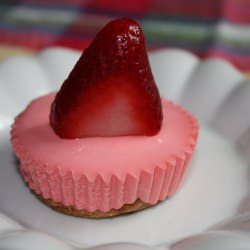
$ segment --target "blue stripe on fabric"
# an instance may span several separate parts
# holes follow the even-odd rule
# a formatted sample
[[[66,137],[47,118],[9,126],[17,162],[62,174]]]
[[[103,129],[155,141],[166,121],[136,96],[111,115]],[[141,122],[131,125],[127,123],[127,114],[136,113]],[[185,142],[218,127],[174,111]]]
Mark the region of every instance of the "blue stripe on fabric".
[[[8,31],[20,33],[23,32],[33,32],[33,31],[37,32],[46,33],[54,35],[54,34],[57,35],[63,33],[67,30],[67,27],[57,28],[59,27],[45,26],[40,26],[32,24],[28,24],[26,23],[23,25],[19,23],[9,24],[2,22],[0,22],[0,30],[4,31]]]
[[[81,38],[86,38],[91,39],[95,37],[96,32],[92,33],[93,32],[80,32],[82,31],[76,32],[67,30],[67,28],[61,29],[60,30],[46,27],[36,26],[31,27],[23,26],[24,27],[18,26],[19,27],[13,26],[8,26],[7,30],[6,27],[6,25],[3,26],[1,22],[0,25],[0,32],[6,32],[6,31],[10,32],[14,34],[20,34],[31,33],[33,32],[39,34],[47,34],[51,36],[52,37],[58,38],[59,37],[62,35],[70,37]]]

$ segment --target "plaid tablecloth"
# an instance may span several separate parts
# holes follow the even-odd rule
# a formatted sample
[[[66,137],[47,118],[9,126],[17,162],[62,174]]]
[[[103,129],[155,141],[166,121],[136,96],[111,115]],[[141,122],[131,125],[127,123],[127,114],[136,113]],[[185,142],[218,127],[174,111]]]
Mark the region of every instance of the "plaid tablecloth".
[[[78,49],[84,49],[89,43],[98,31],[109,21],[114,18],[125,16],[134,18],[139,22],[145,32],[148,49],[153,49],[163,47],[175,47],[187,49],[202,57],[209,57],[213,56],[225,58],[230,61],[242,71],[250,71],[250,0],[123,0],[46,0],[0,0],[0,45],[13,49],[18,47],[25,48],[29,50],[38,50],[50,46],[56,45],[70,47]]]

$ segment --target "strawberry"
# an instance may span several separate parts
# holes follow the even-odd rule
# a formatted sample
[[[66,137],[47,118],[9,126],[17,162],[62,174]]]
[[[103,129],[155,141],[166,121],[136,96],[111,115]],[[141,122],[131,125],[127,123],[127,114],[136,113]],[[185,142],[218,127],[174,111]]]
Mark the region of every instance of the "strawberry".
[[[105,26],[97,35],[93,41],[83,53],[59,91],[56,96],[51,106],[50,119],[50,123],[56,134],[63,138],[78,138],[82,137],[140,135],[145,135],[150,136],[155,134],[159,131],[162,121],[162,112],[160,96],[151,71],[146,50],[143,32],[139,26],[134,20],[126,18],[121,18],[112,21]]]

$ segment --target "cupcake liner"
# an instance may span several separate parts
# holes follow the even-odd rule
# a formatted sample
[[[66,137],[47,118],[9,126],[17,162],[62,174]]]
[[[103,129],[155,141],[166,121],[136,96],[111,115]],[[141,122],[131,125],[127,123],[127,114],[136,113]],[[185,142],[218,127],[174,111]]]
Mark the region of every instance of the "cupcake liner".
[[[32,165],[22,164],[22,158],[20,159],[21,165],[20,164],[21,173],[27,183],[36,193],[41,195],[46,199],[51,199],[66,206],[73,205],[77,210],[85,209],[89,211],[99,210],[105,212],[109,211],[112,208],[117,209],[121,208],[124,204],[133,204],[138,198],[144,202],[153,205],[171,195],[175,192],[181,181],[185,172],[190,157],[176,159],[173,161],[167,161],[164,166],[161,167],[155,166],[152,172],[141,171],[137,178],[128,174],[125,178],[121,179],[114,175],[108,180],[106,180],[99,175],[94,180],[89,180],[87,176],[83,174],[79,179],[74,179],[71,172],[61,174],[59,168],[57,168],[51,173],[46,166],[37,164],[31,161]]]

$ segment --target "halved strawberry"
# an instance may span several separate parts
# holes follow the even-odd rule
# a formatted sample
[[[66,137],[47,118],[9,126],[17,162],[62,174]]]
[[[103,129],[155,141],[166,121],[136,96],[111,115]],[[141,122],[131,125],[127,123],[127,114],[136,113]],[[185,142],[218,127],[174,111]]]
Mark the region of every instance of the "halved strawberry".
[[[110,22],[101,30],[91,44],[83,53],[66,80],[57,94],[51,107],[50,118],[50,123],[56,134],[63,138],[78,138],[83,137],[106,136],[143,135],[154,135],[159,131],[162,121],[162,112],[160,96],[151,71],[145,46],[144,36],[142,30],[134,20],[126,18],[121,18]]]

